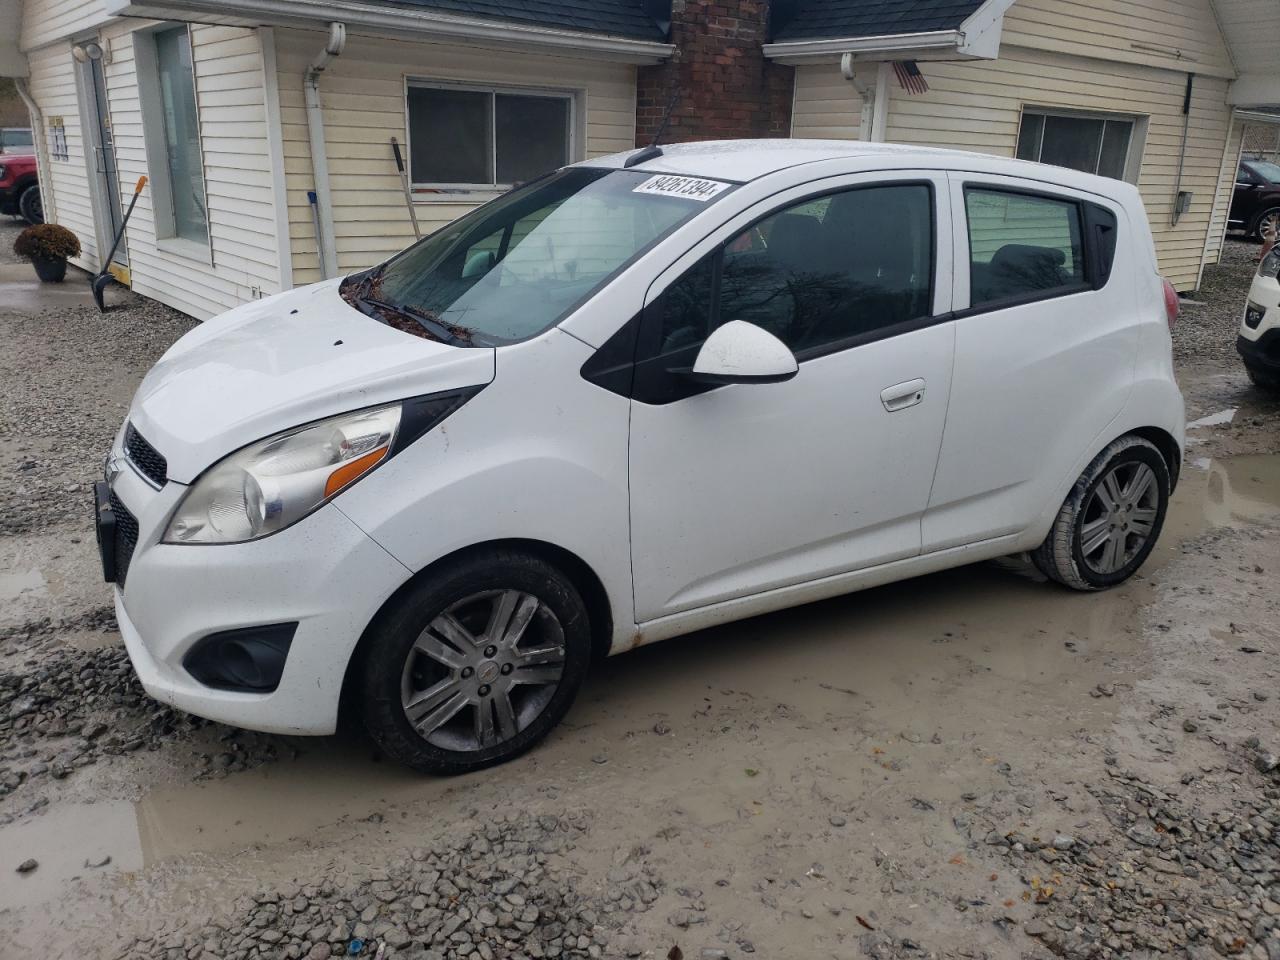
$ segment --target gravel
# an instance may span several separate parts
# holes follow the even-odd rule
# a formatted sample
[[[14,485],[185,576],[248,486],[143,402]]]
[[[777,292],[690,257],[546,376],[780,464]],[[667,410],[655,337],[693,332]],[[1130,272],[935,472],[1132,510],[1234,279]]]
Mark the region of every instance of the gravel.
[[[17,236],[26,225],[23,221],[8,216],[0,215],[0,264],[7,263],[19,263],[24,262],[25,258],[18,257],[13,251],[13,244]]]
[[[1044,843],[1015,831],[992,839],[1018,872],[1025,889],[1021,899],[1035,907],[1037,916],[1023,925],[1023,932],[1067,960],[1099,960],[1174,955],[1195,958],[1239,956],[1270,960],[1280,953],[1280,772],[1259,783],[1243,783],[1232,808],[1208,811],[1163,791],[1131,773],[1113,772],[1110,782],[1089,787],[1112,831],[1065,845]]]
[[[49,645],[48,641],[70,631],[93,629],[114,633],[116,626],[112,611],[105,607],[68,620],[40,622],[0,631],[0,796],[14,812],[0,814],[0,825],[40,810],[47,801],[38,791],[97,762],[190,739],[196,731],[205,731],[204,741],[215,745],[200,755],[197,779],[218,778],[276,759],[285,743],[278,738],[220,725],[172,709],[146,696],[122,647],[116,646],[85,651]]]
[[[582,814],[531,817],[522,813],[481,824],[474,821],[452,824],[449,837],[431,847],[407,852],[373,876],[353,883],[327,879],[284,885],[241,900],[230,914],[123,944],[122,956],[150,960],[213,958],[243,960],[250,958],[411,957],[421,960],[470,957],[479,960],[514,960],[518,958],[595,958],[641,954],[635,945],[609,946],[631,915],[648,911],[664,887],[647,866],[630,856],[610,871],[603,889],[582,889],[578,878],[560,866],[561,859],[590,828],[590,818]]]
[[[91,489],[140,377],[178,337],[196,325],[194,320],[153,301],[129,295],[121,305],[102,315],[92,305],[31,314],[7,310],[0,304],[0,331],[9,347],[0,354],[0,448],[0,474],[11,479],[0,487],[0,536],[40,530],[51,524],[71,523],[91,536]]]
[[[1235,347],[1235,340],[1260,249],[1257,242],[1227,239],[1220,264],[1206,266],[1200,289],[1184,303],[1173,332],[1174,358],[1178,366],[1211,364],[1237,369],[1240,363]]]

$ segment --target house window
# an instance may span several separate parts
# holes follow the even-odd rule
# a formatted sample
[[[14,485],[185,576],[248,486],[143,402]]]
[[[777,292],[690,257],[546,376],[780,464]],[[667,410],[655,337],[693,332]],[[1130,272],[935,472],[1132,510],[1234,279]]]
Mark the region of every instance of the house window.
[[[1051,113],[1024,109],[1019,133],[1017,157],[1124,180],[1128,169],[1130,150],[1134,137],[1135,121],[1131,118],[1120,118]]]
[[[150,172],[153,184],[158,239],[179,238],[204,245],[208,244],[208,223],[190,36],[186,25],[154,31],[150,35],[147,53],[154,58],[153,68],[139,77]]]
[[[504,187],[525,182],[571,162],[573,103],[571,94],[522,92],[449,86],[434,86],[412,83],[407,91],[411,176],[415,187],[489,188]]]

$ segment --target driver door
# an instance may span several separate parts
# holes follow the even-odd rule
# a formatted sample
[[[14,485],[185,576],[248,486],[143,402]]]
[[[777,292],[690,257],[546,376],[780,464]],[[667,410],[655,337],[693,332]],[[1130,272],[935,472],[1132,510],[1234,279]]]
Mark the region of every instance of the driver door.
[[[641,622],[748,595],[913,556],[921,550],[921,515],[927,506],[948,403],[954,336],[951,308],[950,218],[945,176],[902,173],[887,183],[883,174],[840,178],[786,192],[735,219],[666,271],[651,286],[641,324],[633,389],[629,461],[632,557],[637,620]],[[779,337],[796,354],[800,372],[784,383],[709,387],[683,375],[712,328],[734,319],[755,323]]]

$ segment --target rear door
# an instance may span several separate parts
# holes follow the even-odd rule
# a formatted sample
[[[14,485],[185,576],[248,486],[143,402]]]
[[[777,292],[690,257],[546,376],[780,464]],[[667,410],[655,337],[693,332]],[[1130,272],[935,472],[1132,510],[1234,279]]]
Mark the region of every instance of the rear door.
[[[1135,277],[1141,267],[1135,263],[1124,208],[1102,197],[1016,178],[952,173],[952,202],[955,213],[956,345],[950,404],[938,469],[922,533],[925,553],[1023,531],[1040,515],[1082,455],[1099,448],[1109,422],[1119,413],[1131,387],[1138,344]]]
[[[639,622],[711,604],[919,554],[921,516],[927,503],[945,418],[953,349],[950,310],[949,208],[946,175],[897,173],[842,178],[792,190],[741,215],[679,261],[653,283],[642,319],[631,414],[630,484],[635,602]],[[785,383],[705,387],[671,371],[689,367],[711,328],[734,319],[760,325],[787,343],[799,360],[799,373]]]

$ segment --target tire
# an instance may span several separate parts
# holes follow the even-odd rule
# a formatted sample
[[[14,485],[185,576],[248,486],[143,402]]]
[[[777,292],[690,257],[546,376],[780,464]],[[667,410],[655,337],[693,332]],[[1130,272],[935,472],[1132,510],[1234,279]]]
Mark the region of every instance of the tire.
[[[19,197],[17,207],[19,216],[29,224],[36,225],[44,222],[42,199],[38,184],[32,184],[24,189]]]
[[[1262,390],[1273,393],[1280,391],[1280,378],[1272,377],[1254,370],[1246,367],[1247,375],[1254,386]]]
[[[468,557],[413,586],[374,624],[359,672],[360,707],[368,734],[389,756],[421,772],[446,775],[460,774],[499,764],[519,756],[543,739],[568,711],[585,678],[592,653],[590,618],[578,590],[564,573],[536,556],[511,550],[493,550]]]
[[[1248,229],[1247,237],[1262,239],[1262,228],[1269,219],[1274,221],[1277,231],[1277,238],[1280,238],[1280,206],[1265,209],[1255,216]]]
[[[1045,541],[1031,555],[1036,565],[1048,578],[1075,590],[1092,591],[1110,588],[1129,578],[1146,560],[1159,537],[1167,511],[1171,487],[1169,469],[1161,453],[1151,442],[1129,434],[1110,443],[1087,467],[1064,502]],[[1108,510],[1110,501],[1118,502],[1119,510]]]

